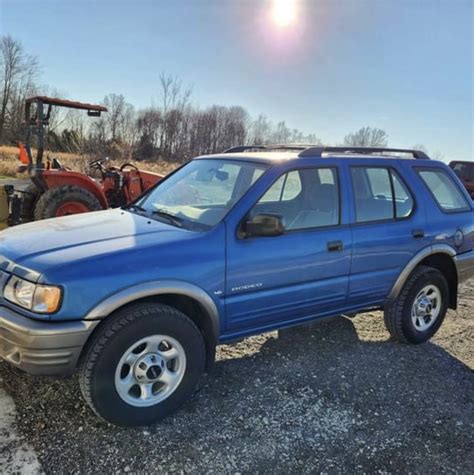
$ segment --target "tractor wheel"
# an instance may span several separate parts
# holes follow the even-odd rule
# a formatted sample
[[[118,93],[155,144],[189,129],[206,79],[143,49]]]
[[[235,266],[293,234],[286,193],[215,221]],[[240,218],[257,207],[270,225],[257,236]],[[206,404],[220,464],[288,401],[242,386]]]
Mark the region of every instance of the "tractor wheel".
[[[87,212],[101,210],[102,206],[96,197],[88,191],[80,187],[67,185],[50,189],[43,194],[38,201],[35,211],[35,219],[39,220]]]
[[[41,195],[41,190],[35,185],[32,183],[25,188],[22,196],[20,212],[21,222],[28,222],[34,220],[35,216],[35,207]]]

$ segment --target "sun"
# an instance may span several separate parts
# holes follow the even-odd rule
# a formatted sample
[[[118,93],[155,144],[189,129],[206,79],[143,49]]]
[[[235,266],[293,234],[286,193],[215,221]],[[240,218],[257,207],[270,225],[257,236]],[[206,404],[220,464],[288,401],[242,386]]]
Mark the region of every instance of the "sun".
[[[297,15],[297,11],[296,0],[272,0],[272,11],[271,13],[273,21],[277,27],[287,27],[295,23]]]

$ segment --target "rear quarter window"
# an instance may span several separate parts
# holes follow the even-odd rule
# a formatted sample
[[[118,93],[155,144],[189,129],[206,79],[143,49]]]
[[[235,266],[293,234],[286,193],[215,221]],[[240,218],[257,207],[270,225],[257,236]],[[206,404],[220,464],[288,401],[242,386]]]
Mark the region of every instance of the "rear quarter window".
[[[439,206],[443,211],[450,212],[463,211],[470,210],[469,203],[457,185],[449,175],[443,169],[419,169],[418,173]]]

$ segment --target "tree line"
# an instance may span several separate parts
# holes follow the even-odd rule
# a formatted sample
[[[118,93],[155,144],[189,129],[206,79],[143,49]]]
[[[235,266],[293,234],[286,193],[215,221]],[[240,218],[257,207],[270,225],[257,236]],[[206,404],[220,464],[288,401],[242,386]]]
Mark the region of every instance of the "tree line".
[[[212,105],[207,107],[198,107],[192,101],[192,90],[184,86],[181,80],[163,72],[158,79],[159,104],[138,110],[121,94],[112,93],[105,96],[102,102],[109,110],[99,118],[88,118],[84,111],[69,110],[66,114],[57,109],[51,117],[47,137],[47,148],[52,151],[99,155],[119,159],[185,161],[197,155],[220,152],[231,147],[244,144],[255,145],[290,143],[321,144],[321,140],[314,133],[306,134],[296,129],[288,127],[285,121],[274,122],[261,114],[254,118],[241,106]],[[33,95],[58,95],[53,89],[39,84],[40,68],[38,59],[26,53],[21,43],[10,36],[0,36],[0,144],[15,144],[21,138],[25,99]],[[354,146],[388,146],[388,137],[385,131],[377,128],[365,127],[344,137],[343,144]]]

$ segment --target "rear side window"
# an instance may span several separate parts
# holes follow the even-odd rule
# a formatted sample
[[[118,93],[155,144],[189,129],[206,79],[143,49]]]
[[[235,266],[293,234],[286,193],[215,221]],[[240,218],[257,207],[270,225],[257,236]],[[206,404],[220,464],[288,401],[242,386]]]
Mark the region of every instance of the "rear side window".
[[[461,211],[470,209],[469,205],[466,199],[452,179],[444,170],[438,169],[427,169],[423,170],[417,170],[420,176],[432,194],[441,209],[448,212],[453,211]]]
[[[401,180],[396,173],[392,169],[391,174],[393,182],[393,186],[395,199],[396,211],[396,218],[403,218],[408,217],[411,213],[414,206],[414,202],[412,197],[409,191],[406,186]]]
[[[355,199],[356,215],[356,221],[360,223],[366,222],[405,218],[411,215],[414,207],[414,200],[409,190],[395,171],[391,168],[377,167],[353,167],[351,170]]]

